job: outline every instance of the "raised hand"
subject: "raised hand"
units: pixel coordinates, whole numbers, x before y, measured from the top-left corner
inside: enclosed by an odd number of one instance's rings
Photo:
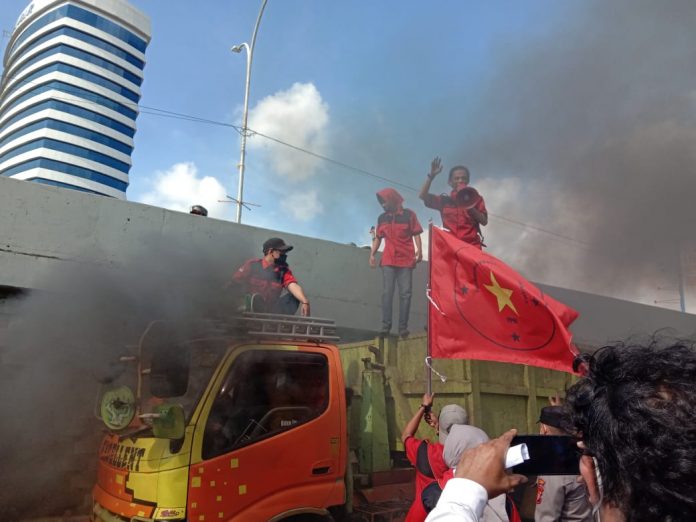
[[[432,160],[431,165],[431,167],[429,177],[433,178],[439,174],[443,169],[441,159],[440,157],[436,157]]]

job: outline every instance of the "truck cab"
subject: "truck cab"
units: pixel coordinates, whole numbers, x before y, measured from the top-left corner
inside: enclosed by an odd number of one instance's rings
[[[93,489],[93,520],[107,522],[166,520],[206,521],[312,519],[327,516],[329,507],[344,504],[346,493],[344,478],[346,468],[347,434],[344,376],[331,320],[257,314],[246,314],[234,324],[202,322],[194,327],[151,322],[132,354],[127,354],[118,362],[119,374],[102,394],[100,413],[109,430],[100,447],[97,483]]]

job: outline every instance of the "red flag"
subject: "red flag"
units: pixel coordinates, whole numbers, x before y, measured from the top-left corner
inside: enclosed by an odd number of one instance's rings
[[[432,227],[430,260],[429,317],[428,335],[431,357],[488,360],[529,365],[571,372],[573,360],[578,351],[572,346],[568,326],[579,316],[576,311],[549,297],[511,268],[498,259],[458,239],[452,234],[437,227]]]

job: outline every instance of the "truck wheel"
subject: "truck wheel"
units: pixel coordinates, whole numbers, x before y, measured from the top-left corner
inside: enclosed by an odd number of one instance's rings
[[[330,515],[301,514],[300,515],[296,515],[283,519],[282,522],[335,522],[335,519]]]

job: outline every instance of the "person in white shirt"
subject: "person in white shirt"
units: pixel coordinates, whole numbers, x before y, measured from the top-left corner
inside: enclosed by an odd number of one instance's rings
[[[481,519],[485,507],[489,499],[510,491],[520,484],[526,482],[527,478],[522,475],[510,474],[505,470],[505,457],[511,441],[517,431],[512,429],[498,438],[464,452],[456,468],[455,476],[448,481],[436,506],[426,518],[426,522],[477,522]]]
[[[696,346],[693,341],[679,341],[669,344],[669,338],[656,336],[646,345],[622,343],[601,348],[584,361],[586,367],[585,376],[567,390],[564,410],[569,416],[569,431],[581,439],[577,444],[583,451],[580,461],[580,474],[586,486],[589,500],[601,522],[696,521],[696,494],[693,486],[696,481],[696,426]],[[464,452],[455,472],[455,477],[448,482],[435,509],[427,517],[426,522],[479,522],[487,499],[508,491],[525,481],[525,477],[505,473],[504,458],[516,430],[510,430],[499,438]]]

